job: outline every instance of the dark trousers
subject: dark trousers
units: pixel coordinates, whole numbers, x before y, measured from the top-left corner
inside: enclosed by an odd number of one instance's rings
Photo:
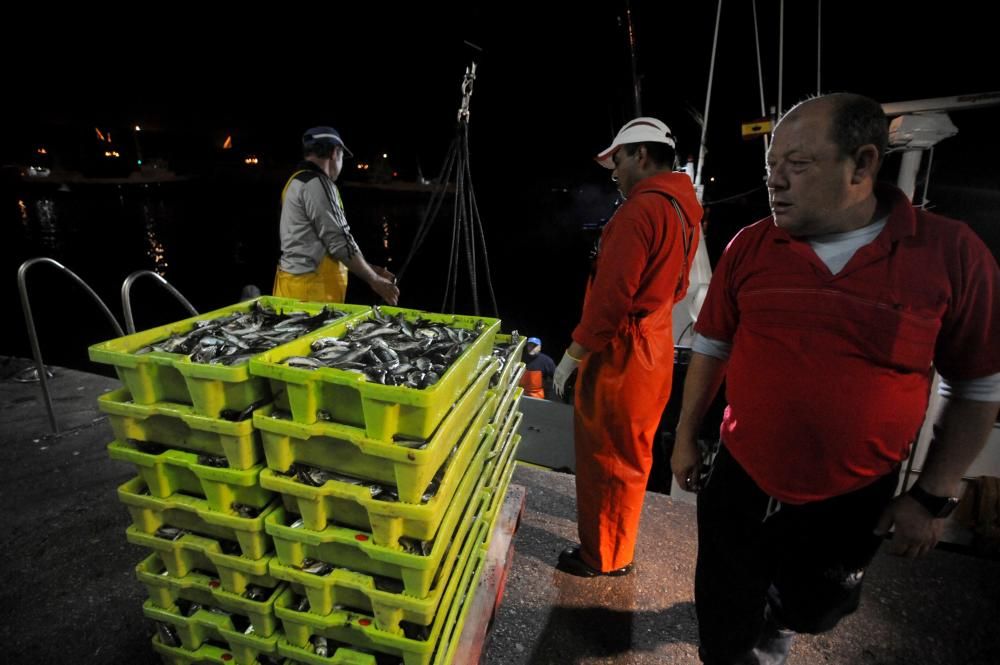
[[[898,470],[859,490],[826,500],[800,505],[781,505],[777,512],[767,516],[773,504],[722,445],[706,488],[698,494],[697,510],[699,546],[695,582],[696,607],[699,624],[701,659],[708,665],[759,665],[784,662],[792,632],[817,633],[829,630],[858,607],[864,572],[882,541],[872,533],[883,509],[892,500],[898,480]]]

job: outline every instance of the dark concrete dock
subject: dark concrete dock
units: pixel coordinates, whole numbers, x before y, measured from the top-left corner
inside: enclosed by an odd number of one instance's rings
[[[0,636],[5,663],[159,663],[149,644],[154,629],[141,613],[146,589],[134,578],[134,568],[147,552],[125,541],[128,514],[117,500],[115,488],[135,474],[129,465],[110,460],[104,447],[111,439],[110,427],[96,408],[96,396],[119,385],[113,378],[58,368],[51,384],[62,433],[51,434],[39,386],[11,380],[29,361],[0,357],[0,495],[3,501]],[[528,488],[527,508],[515,540],[515,558],[482,662],[492,665],[598,663],[696,663],[697,635],[691,589],[696,548],[694,507],[654,493],[647,496],[634,574],[625,578],[585,580],[563,574],[552,567],[560,549],[576,540],[574,476],[521,466],[512,481]],[[861,609],[830,634],[798,637],[790,665],[836,664],[867,665],[938,664],[995,665],[1000,659],[1000,562],[939,550],[916,562],[879,554],[871,569]]]

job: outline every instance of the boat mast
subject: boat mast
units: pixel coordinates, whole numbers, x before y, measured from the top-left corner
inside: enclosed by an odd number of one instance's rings
[[[768,118],[765,100],[761,58],[759,41],[759,32],[756,0],[752,0],[752,4],[754,23],[754,33],[760,97],[761,118]],[[769,147],[769,134],[765,133],[763,136],[763,142],[765,158]]]
[[[702,196],[703,189],[702,182],[702,172],[705,154],[706,154],[706,142],[707,130],[715,63],[717,51],[721,13],[722,0],[719,0],[718,3],[710,66],[706,99],[705,110],[702,120],[702,131],[695,180],[695,188],[700,202]]]
[[[635,117],[642,116],[641,101],[641,86],[637,70],[637,64],[636,41],[635,32],[629,0],[626,0],[626,12],[627,34],[631,63],[631,70],[635,107]]]

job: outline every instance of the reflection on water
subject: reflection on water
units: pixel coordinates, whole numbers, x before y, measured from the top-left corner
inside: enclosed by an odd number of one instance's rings
[[[158,228],[162,226],[161,219],[165,217],[165,212],[162,201],[154,202],[145,199],[141,206],[141,213],[144,221],[146,244],[147,242],[146,255],[153,263],[153,270],[162,277],[166,278],[169,265],[167,261],[166,248],[158,235]]]
[[[55,201],[48,198],[40,198],[35,202],[36,215],[38,222],[38,242],[44,249],[51,250],[56,250],[59,246],[60,236],[58,232],[58,228]]]
[[[242,191],[242,199],[218,186],[212,191],[201,183],[175,183],[160,185],[78,184],[60,189],[58,182],[0,182],[0,224],[14,232],[10,241],[0,244],[0,267],[11,275],[26,260],[41,255],[58,261],[85,281],[116,314],[122,314],[117,306],[124,278],[138,270],[151,270],[165,278],[202,312],[236,302],[245,283],[266,284],[252,273],[258,267],[273,275],[273,261],[250,252],[238,262],[234,250],[239,235],[252,239],[266,252],[272,238],[258,229],[274,223],[268,210]],[[28,287],[46,361],[84,369],[92,369],[86,358],[87,345],[115,336],[93,305],[72,282],[47,267],[31,271]],[[132,303],[136,324],[141,330],[182,318],[186,312],[166,291],[144,282],[132,290]],[[22,322],[0,332],[0,353],[31,355]],[[15,279],[0,282],[0,296],[16,306],[18,297]],[[233,205],[232,200],[249,200],[246,205]]]
[[[29,218],[26,204],[25,204],[24,200],[19,199],[17,202],[19,219],[21,223],[22,231],[26,234],[29,228]]]
[[[49,256],[81,276],[120,317],[119,300],[122,281],[135,270],[151,270],[164,277],[202,313],[237,302],[247,284],[269,294],[279,251],[280,193],[288,174],[283,172],[254,181],[209,177],[174,183],[142,185],[76,185],[61,190],[56,183],[0,182],[0,224],[13,233],[14,241],[0,243],[0,266],[11,277],[22,262],[36,256]],[[493,283],[506,331],[517,328],[550,339],[556,348],[565,343],[576,320],[587,268],[586,251],[591,242],[579,233],[577,216],[564,214],[565,206],[533,191],[525,195],[532,205],[507,197],[483,208],[492,211],[484,220]],[[75,285],[41,267],[30,285],[33,310],[47,362],[95,371],[87,359],[87,346],[115,335]],[[428,194],[345,187],[351,229],[368,262],[397,271],[410,251],[427,203]],[[447,211],[427,235],[401,283],[401,306],[439,312],[448,271],[453,229]],[[146,280],[131,291],[136,328],[142,330],[184,318],[188,313],[163,289]],[[15,325],[0,327],[0,353],[31,356],[22,321]],[[363,280],[349,280],[348,301],[375,305],[377,297]],[[16,280],[0,280],[0,294],[20,318]],[[460,275],[458,312],[471,314],[470,287],[464,269]],[[559,296],[546,295],[550,283]]]
[[[28,258],[45,255],[63,264],[91,286],[115,312],[124,278],[138,270],[151,270],[165,278],[201,312],[238,302],[245,287],[252,284],[269,294],[279,250],[277,229],[280,212],[280,195],[285,173],[279,181],[244,182],[221,179],[192,179],[177,183],[144,185],[92,184],[60,189],[57,183],[0,181],[0,223],[13,232],[13,240],[0,244],[0,266],[11,275]],[[86,346],[113,336],[88,300],[79,297],[75,286],[41,267],[28,285],[40,334],[53,336],[41,342],[48,362],[92,370],[86,359]],[[368,260],[377,265],[393,265],[408,248],[423,202],[422,198],[401,199],[352,191],[351,227]],[[148,328],[182,318],[187,314],[166,291],[144,282],[131,291],[136,328]],[[0,353],[31,355],[22,324],[0,329]],[[372,304],[378,299],[362,280],[351,280],[348,297],[359,303]],[[0,282],[0,296],[17,303],[16,281]],[[415,298],[425,292],[414,283],[407,306],[427,306]],[[433,277],[435,261],[429,261],[428,276]]]

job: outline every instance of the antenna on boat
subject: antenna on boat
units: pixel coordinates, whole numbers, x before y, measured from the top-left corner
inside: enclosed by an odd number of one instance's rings
[[[626,11],[627,33],[631,62],[631,70],[633,85],[633,89],[635,104],[635,117],[642,116],[641,101],[641,85],[637,70],[636,40],[631,8],[629,0],[626,0]]]
[[[457,115],[456,133],[447,152],[441,172],[435,182],[437,186],[426,208],[409,253],[397,275],[397,283],[401,280],[412,260],[426,239],[439,213],[446,194],[450,191],[455,194],[452,218],[451,243],[444,297],[440,312],[455,312],[461,258],[464,254],[474,313],[479,316],[479,278],[481,274],[491,301],[494,316],[498,316],[498,308],[492,284],[485,237],[471,178],[469,135],[470,104],[477,67],[474,60],[466,69],[461,87],[462,99]],[[469,46],[481,51],[479,47],[466,41]],[[481,252],[481,267],[478,259]]]
[[[939,142],[959,132],[946,112],[1000,105],[1000,90],[982,93],[882,104],[884,113],[892,119],[889,132],[890,149],[903,151],[896,185],[912,200],[923,152],[928,149],[932,158],[934,146]],[[922,207],[927,205],[927,186],[925,181]],[[928,164],[927,179],[931,175]]]
[[[757,11],[757,4],[756,0],[752,0],[753,15],[754,21],[754,33],[759,86],[761,114],[760,118],[767,118],[767,110],[765,101],[763,77],[763,72],[761,60],[758,22]],[[769,134],[765,133],[762,138],[765,155],[766,156],[769,145]]]
[[[722,4],[722,0],[719,0],[713,41],[712,52],[705,108],[701,123],[702,129],[694,186],[700,202],[703,194],[702,173],[704,159],[706,152],[706,141],[709,111],[710,105],[715,63],[717,51]]]

